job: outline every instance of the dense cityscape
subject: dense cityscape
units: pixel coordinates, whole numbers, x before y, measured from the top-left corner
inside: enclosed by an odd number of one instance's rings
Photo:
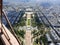
[[[28,4],[24,3],[22,3],[20,4],[15,5],[17,4],[3,4],[3,9],[1,10],[5,13],[2,14],[2,25],[6,27],[12,34],[13,36],[16,35],[17,36],[16,40],[18,38],[20,42],[20,44],[17,43],[17,44],[18,45],[60,45],[60,5],[51,5],[48,3],[42,3],[40,6],[38,3],[34,4],[34,2],[32,6],[32,3],[26,3]],[[11,30],[12,27],[14,31],[14,34]],[[16,45],[10,42],[11,44],[9,45],[13,44],[11,45]]]

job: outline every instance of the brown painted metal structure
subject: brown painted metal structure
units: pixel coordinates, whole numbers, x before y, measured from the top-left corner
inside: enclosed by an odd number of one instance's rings
[[[0,0],[0,21],[2,24],[2,0]]]
[[[16,38],[17,41],[18,41],[19,45],[21,45],[20,41],[15,33],[14,30],[8,18],[7,15],[5,15],[5,13],[2,11],[2,0],[0,0],[0,33],[1,33],[5,35],[5,34],[8,36],[8,38],[5,39],[8,39],[9,43],[10,41],[9,41],[10,39],[9,39],[9,35],[7,33],[10,31],[6,32],[6,29],[5,29],[5,33],[3,32],[3,28],[5,28],[5,27],[3,27],[3,25],[2,25],[2,13],[4,16],[11,29],[11,31],[14,37]],[[11,45],[11,42],[10,45]],[[3,28],[2,28],[3,27]],[[11,33],[10,33],[11,34]],[[1,36],[1,35],[0,35]],[[6,36],[5,37],[6,37]]]

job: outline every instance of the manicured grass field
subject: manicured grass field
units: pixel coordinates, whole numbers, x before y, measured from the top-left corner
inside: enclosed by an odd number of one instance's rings
[[[30,25],[30,19],[28,19],[28,25]]]

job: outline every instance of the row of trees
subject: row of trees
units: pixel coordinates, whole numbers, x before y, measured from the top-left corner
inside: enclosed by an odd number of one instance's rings
[[[39,30],[33,30],[32,32],[33,36],[32,39],[33,39],[35,43],[39,45],[43,43],[46,44],[46,39],[45,34],[49,31],[45,30],[41,30],[43,29]]]
[[[37,15],[36,14],[33,18],[32,16],[32,25],[33,27],[37,26],[38,28],[38,30],[34,30],[30,33],[33,35],[32,40],[34,40],[34,44],[32,45],[41,45],[39,44],[43,45],[41,44],[47,45],[46,41],[46,37],[45,34],[49,32],[50,28],[45,26],[44,24],[39,22]]]
[[[16,34],[20,40],[21,41],[21,45],[24,45],[24,41],[25,35],[25,30],[19,30],[19,27],[22,26],[22,27],[26,25],[25,23],[26,19],[27,18],[23,17],[19,19],[18,24],[17,22],[14,26],[13,24],[14,30]]]
[[[24,38],[25,32],[25,30],[15,30],[15,32],[20,40],[21,44],[22,45],[24,45],[24,40],[25,36]]]

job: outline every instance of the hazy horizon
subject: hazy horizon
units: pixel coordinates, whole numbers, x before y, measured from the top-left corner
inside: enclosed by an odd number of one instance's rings
[[[4,2],[9,3],[15,3],[15,4],[23,2],[21,3],[39,3],[46,2],[56,4],[60,4],[60,0],[3,0],[3,4]]]

